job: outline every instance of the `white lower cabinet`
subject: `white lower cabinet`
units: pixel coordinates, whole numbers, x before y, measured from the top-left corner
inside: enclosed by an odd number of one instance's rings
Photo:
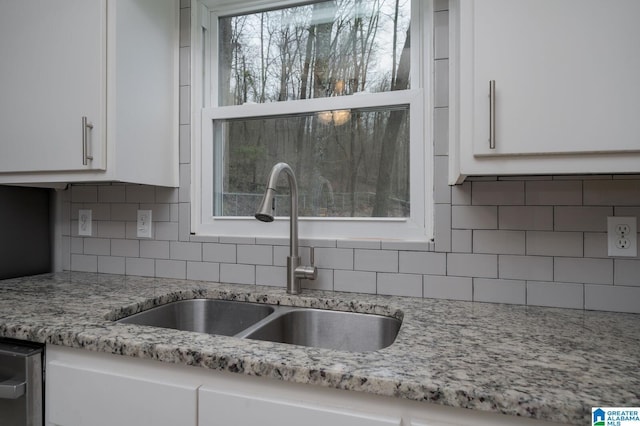
[[[46,397],[45,406],[47,426],[100,426],[107,425],[130,426],[273,426],[322,426],[329,425],[352,426],[491,426],[497,425],[550,426],[554,424],[529,419],[368,394],[247,376],[161,362],[48,345],[46,353]]]
[[[399,414],[385,416],[370,414],[358,411],[348,406],[336,406],[316,402],[300,393],[296,399],[272,393],[265,395],[255,395],[232,392],[222,389],[204,386],[199,390],[199,426],[244,425],[279,426],[296,426],[300,425],[311,426],[339,425],[358,426],[402,426],[402,420]]]

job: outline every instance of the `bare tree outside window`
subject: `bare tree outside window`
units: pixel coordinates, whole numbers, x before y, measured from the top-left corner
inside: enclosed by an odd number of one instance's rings
[[[287,115],[215,120],[215,167],[224,167],[223,181],[214,186],[222,193],[216,195],[215,216],[252,216],[263,191],[270,168],[278,161],[288,162],[296,172],[300,189],[300,215],[316,217],[408,217],[410,210],[409,159],[409,105],[389,105],[380,107],[342,109]],[[410,89],[410,0],[330,0],[299,6],[219,18],[219,66],[217,80],[220,106],[272,103],[275,112],[280,102],[359,95]],[[287,203],[278,204],[277,215],[287,215]]]

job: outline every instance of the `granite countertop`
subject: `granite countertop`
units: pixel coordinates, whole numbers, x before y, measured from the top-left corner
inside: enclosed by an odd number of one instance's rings
[[[244,374],[396,397],[572,424],[584,424],[590,421],[591,406],[640,406],[640,315],[412,298],[391,297],[337,292],[305,291],[301,296],[288,296],[282,288],[223,284],[194,281],[66,272],[0,281],[0,336],[10,337]],[[374,313],[404,318],[395,344],[374,352],[355,353],[116,323],[112,320],[170,301],[195,297],[214,298]]]

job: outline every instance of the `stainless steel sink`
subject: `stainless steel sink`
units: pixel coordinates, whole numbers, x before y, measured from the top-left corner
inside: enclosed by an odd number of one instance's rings
[[[358,352],[373,351],[387,347],[393,343],[399,331],[401,322],[394,318],[376,315],[313,309],[300,309],[295,308],[274,317],[243,337],[247,338],[298,345]]]
[[[401,321],[395,318],[370,314],[293,307],[211,299],[190,299],[166,304],[117,320],[118,323],[134,324],[229,336],[297,345],[358,352],[374,351],[387,347],[393,343],[400,329]]]
[[[125,323],[151,326],[220,335],[233,336],[270,315],[275,309],[270,305],[211,299],[190,299],[186,300],[173,302],[150,309],[118,320],[119,323]]]

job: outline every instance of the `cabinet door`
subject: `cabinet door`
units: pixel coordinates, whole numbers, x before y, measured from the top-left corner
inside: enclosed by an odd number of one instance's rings
[[[640,85],[637,80],[640,72],[639,26],[640,2],[636,0],[466,0],[460,1],[461,17],[461,78],[468,78],[473,99],[465,99],[466,93],[461,91],[461,108],[472,108],[467,113],[473,132],[473,155],[565,154],[606,152],[610,153],[640,151]],[[490,148],[489,139],[489,80],[495,80],[495,149]]]
[[[106,0],[21,0],[0,2],[0,55],[2,62],[0,69],[0,172],[51,171],[93,169],[105,169],[104,143],[105,119]],[[87,133],[88,155],[95,157],[83,166],[83,137],[82,116],[94,127]]]
[[[199,389],[199,426],[250,425],[273,426],[297,426],[301,425],[310,426],[340,425],[349,426],[400,426],[402,422],[400,416],[394,417],[385,417],[316,404],[301,399],[295,400],[268,398],[213,389],[205,386]]]
[[[126,426],[152,425],[157,426],[197,426],[197,386],[172,382],[170,377],[166,381],[160,373],[153,379],[124,374],[117,370],[85,367],[81,368],[57,361],[47,363],[46,393],[48,418],[47,424],[62,426],[109,426],[113,425]]]

